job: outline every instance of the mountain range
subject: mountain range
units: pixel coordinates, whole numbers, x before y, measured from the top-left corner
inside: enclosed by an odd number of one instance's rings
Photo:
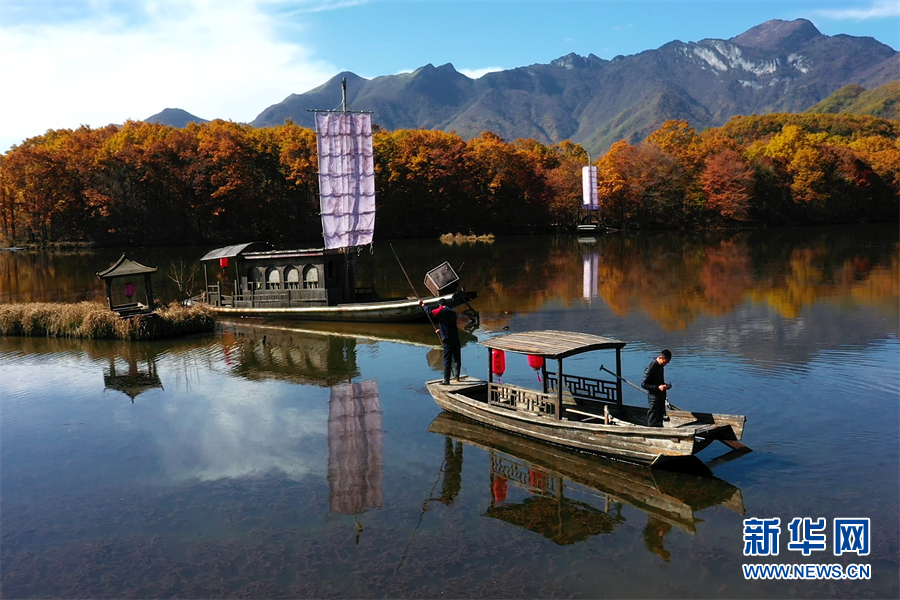
[[[281,125],[288,119],[304,127],[314,127],[312,109],[331,109],[340,104],[342,79],[347,78],[347,101],[353,110],[373,111],[376,124],[388,130],[425,128],[454,131],[467,140],[489,130],[508,140],[530,137],[547,144],[571,139],[596,156],[620,138],[636,144],[667,119],[686,119],[696,130],[723,125],[731,116],[806,111],[847,85],[854,84],[855,95],[900,79],[900,53],[873,38],[822,34],[809,20],[799,19],[792,21],[770,20],[728,40],[712,39],[690,42],[673,41],[659,48],[606,60],[593,56],[566,55],[550,62],[489,73],[475,80],[460,73],[450,64],[422,67],[413,72],[366,79],[349,72],[340,73],[321,86],[302,94],[294,94],[262,111],[250,124],[257,127]],[[204,121],[179,109],[168,109],[146,120],[181,127],[191,120]]]

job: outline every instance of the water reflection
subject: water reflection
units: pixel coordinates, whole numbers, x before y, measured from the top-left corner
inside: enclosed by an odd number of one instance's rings
[[[224,321],[217,325],[222,334],[222,349],[224,362],[233,374],[251,380],[273,379],[323,387],[329,387],[359,376],[356,348],[357,338],[284,326]]]
[[[589,246],[572,237],[533,236],[499,239],[493,244],[449,247],[433,241],[403,241],[401,250],[409,273],[421,273],[446,260],[467,266],[461,275],[467,287],[479,290],[478,309],[485,313],[482,324],[489,328],[503,320],[503,313],[528,314],[544,309],[549,303],[606,305],[617,317],[639,312],[669,331],[683,330],[702,317],[719,317],[739,310],[749,304],[764,306],[782,319],[797,319],[820,302],[830,302],[841,311],[864,305],[896,321],[896,304],[900,280],[900,247],[895,223],[879,226],[798,228],[767,230],[662,233],[631,235],[615,232],[596,237]],[[0,252],[0,303],[47,300],[68,302],[103,296],[95,273],[118,256],[119,250],[74,253],[26,252]],[[407,295],[410,289],[390,252],[359,255],[356,266],[360,282],[370,283],[390,295]],[[195,261],[203,252],[194,248],[147,249],[144,258],[165,271],[176,261]],[[160,276],[158,295],[167,300],[175,295],[163,287],[172,281]]]
[[[583,298],[590,301],[599,296],[599,290],[598,272],[599,266],[599,254],[596,252],[589,252],[582,255],[583,269]]]
[[[722,505],[739,514],[745,514],[741,490],[713,476],[654,470],[598,457],[579,454],[488,428],[470,420],[445,412],[437,416],[429,427],[429,432],[446,436],[442,496],[436,499],[450,505],[460,489],[463,443],[488,451],[490,458],[490,471],[487,478],[480,479],[488,489],[491,500],[485,516],[502,520],[534,532],[560,545],[569,545],[602,533],[610,533],[627,520],[622,508],[626,504],[645,512],[649,519],[642,531],[646,548],[666,560],[671,557],[664,546],[666,534],[674,527],[694,535],[699,520],[695,512],[714,506]],[[510,486],[524,492],[524,497],[514,501]]]
[[[330,512],[351,515],[361,514],[368,508],[381,508],[383,500],[382,491],[382,415],[376,381],[364,381],[357,383],[342,384],[332,387],[329,402],[328,433],[328,475]]]
[[[132,404],[140,394],[155,388],[164,389],[161,381],[158,375],[155,357],[149,357],[139,363],[139,359],[132,352],[126,358],[127,367],[123,373],[121,366],[117,367],[117,359],[113,356],[109,356],[109,366],[104,372],[104,383],[105,389],[122,392],[131,399]]]

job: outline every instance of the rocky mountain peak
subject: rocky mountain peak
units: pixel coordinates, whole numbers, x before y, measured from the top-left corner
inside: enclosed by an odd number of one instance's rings
[[[786,44],[797,45],[816,37],[822,36],[821,32],[809,21],[805,19],[799,19],[788,21],[773,19],[756,26],[737,36],[730,39],[732,43],[745,47],[766,50],[774,50],[778,49]]]
[[[560,67],[568,69],[584,68],[588,66],[588,60],[581,56],[575,53],[569,53],[569,54],[551,61],[550,65],[556,67]]]

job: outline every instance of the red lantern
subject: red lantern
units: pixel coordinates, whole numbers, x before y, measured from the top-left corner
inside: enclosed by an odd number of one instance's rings
[[[124,287],[124,292],[126,296],[129,300],[134,296],[135,292],[135,286],[131,283],[126,283]]]
[[[492,373],[499,377],[502,376],[505,371],[505,351],[497,349],[492,349],[492,360],[491,364],[492,368]]]
[[[540,356],[532,355],[527,356],[529,366],[533,369],[538,373],[538,382],[542,382],[541,381],[539,370],[543,367],[544,363],[544,358]]]
[[[219,259],[219,262],[220,266],[223,270],[227,268],[229,264],[229,260],[228,257],[223,257]]]

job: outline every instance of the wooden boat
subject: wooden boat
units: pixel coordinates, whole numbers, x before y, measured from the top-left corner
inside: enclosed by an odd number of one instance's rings
[[[559,331],[533,331],[500,336],[479,343],[490,349],[487,380],[464,378],[446,385],[440,380],[427,381],[427,388],[441,408],[507,432],[537,439],[581,451],[612,456],[641,464],[658,465],[693,456],[718,439],[733,449],[749,450],[740,442],[747,417],[670,409],[664,427],[646,427],[647,408],[622,404],[621,350],[626,342],[594,335]],[[529,355],[540,363],[542,389],[536,390],[492,380],[497,355],[505,357],[506,352]],[[616,370],[612,379],[599,379],[564,373],[563,359],[599,350],[614,350]],[[556,372],[548,371],[548,361],[556,361]]]
[[[741,489],[711,475],[697,458],[699,474],[653,469],[606,458],[593,456],[499,431],[452,413],[442,412],[429,426],[428,431],[450,437],[488,452],[491,458],[490,475],[492,480],[498,477],[561,503],[565,501],[564,488],[574,489],[578,484],[604,496],[610,502],[628,504],[642,511],[652,518],[692,534],[696,533],[697,511],[721,505],[741,515],[745,513]],[[528,519],[533,524],[541,519]],[[552,511],[554,517],[560,511]]]
[[[396,298],[381,298],[373,287],[356,287],[352,254],[335,250],[317,249],[275,250],[265,241],[223,247],[213,250],[202,257],[206,293],[196,300],[222,316],[234,316],[358,322],[400,322],[423,321],[427,318],[416,297]],[[478,317],[470,303],[477,296],[477,292],[460,289],[458,277],[447,262],[426,273],[425,284],[434,296],[423,299],[426,305],[434,309],[442,298],[453,308],[464,304],[468,307],[464,313],[474,320]]]
[[[252,242],[215,249],[200,259],[204,269],[205,291],[197,300],[222,315],[356,322],[395,322],[425,320],[426,316],[415,297],[381,298],[373,287],[361,288],[356,285],[353,249],[372,244],[375,224],[375,179],[371,112],[348,110],[345,78],[342,87],[342,109],[316,112],[317,150],[319,162],[320,210],[324,248],[288,250],[276,250],[266,242]],[[447,262],[426,273],[425,284],[435,297],[426,299],[426,306],[433,308],[444,298],[452,308],[463,304],[468,306],[467,315],[477,322],[477,313],[468,303],[478,295],[459,288],[459,279]]]

